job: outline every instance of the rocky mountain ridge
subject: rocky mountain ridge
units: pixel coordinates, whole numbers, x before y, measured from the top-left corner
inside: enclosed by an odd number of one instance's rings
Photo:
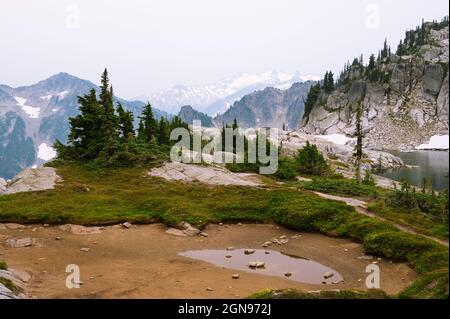
[[[311,80],[317,80],[318,76],[308,75],[300,75],[298,72],[294,73],[289,73],[277,71],[269,71],[258,74],[253,74],[245,73],[230,77],[217,82],[204,85],[176,85],[171,88],[154,93],[150,95],[137,97],[137,99],[144,101],[151,101],[154,106],[174,114],[179,112],[181,106],[186,105],[192,105],[199,111],[214,117],[220,113],[224,113],[233,103],[239,100],[246,95],[258,90],[262,90],[267,87],[273,87],[281,89],[286,89],[296,82],[301,82]]]
[[[222,123],[231,124],[236,119],[240,128],[273,127],[281,129],[297,129],[304,113],[304,101],[310,88],[315,82],[311,81],[293,83],[288,89],[281,89],[269,87],[246,95],[232,105],[224,114],[220,114],[213,118],[203,113],[196,111],[190,106],[184,106],[177,115],[187,123],[192,124],[192,120],[202,120],[202,126],[209,127],[221,127]]]
[[[387,56],[378,58],[377,62],[369,68],[356,61],[342,73],[333,92],[327,93],[322,89],[313,108],[302,118],[301,131],[310,134],[333,134],[338,133],[350,135],[354,133],[356,120],[356,109],[359,102],[362,107],[362,122],[365,138],[366,147],[374,149],[411,149],[420,144],[427,142],[433,135],[448,134],[449,104],[449,32],[448,18],[441,22],[423,23],[421,27],[406,33],[405,41],[400,44],[396,54],[386,51]]]

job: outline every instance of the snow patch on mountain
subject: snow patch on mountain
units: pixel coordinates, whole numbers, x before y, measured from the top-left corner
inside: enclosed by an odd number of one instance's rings
[[[193,85],[189,86],[181,85],[176,85],[171,88],[154,93],[148,96],[142,96],[135,98],[145,102],[149,101],[154,106],[172,113],[177,113],[183,105],[192,105],[197,110],[210,115],[214,115],[225,112],[233,103],[239,100],[244,96],[258,90],[261,90],[267,87],[273,87],[281,89],[289,89],[294,82],[302,82],[308,79],[319,79],[319,76],[307,75],[303,76],[297,73],[290,74],[290,73],[274,71],[270,71],[257,74],[245,73],[222,80],[217,83],[202,85]]]
[[[50,146],[49,146],[45,143],[41,143],[38,148],[38,153],[37,157],[42,160],[47,161],[48,161],[56,157],[56,152],[54,148]]]
[[[444,150],[448,150],[449,148],[449,135],[435,135],[430,138],[430,139],[428,143],[419,145],[415,148],[418,150],[435,150],[439,149]]]
[[[63,99],[66,95],[67,97],[68,92],[69,94],[70,92],[66,90],[63,91],[56,94],[56,96],[57,96],[61,99]]]
[[[35,119],[39,118],[40,111],[40,107],[36,107],[27,105],[25,104],[27,100],[27,99],[20,97],[15,96],[14,98],[16,101],[18,106],[31,118],[35,118]]]
[[[314,135],[314,137],[324,139],[338,145],[344,145],[348,143],[350,141],[356,140],[356,138],[350,138],[343,134],[331,134],[327,135]]]

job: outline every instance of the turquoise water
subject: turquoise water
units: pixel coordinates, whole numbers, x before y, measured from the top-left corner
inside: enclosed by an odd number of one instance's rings
[[[409,168],[404,167],[399,169],[390,169],[380,175],[399,181],[403,179],[409,182],[410,184],[420,186],[422,183],[424,177],[431,179],[434,189],[441,190],[449,187],[449,151],[425,151],[403,152],[396,152],[392,151],[391,153],[402,158],[405,164],[417,166],[419,167]]]

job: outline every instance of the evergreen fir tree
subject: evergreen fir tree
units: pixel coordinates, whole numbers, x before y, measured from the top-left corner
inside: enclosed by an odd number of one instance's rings
[[[83,159],[91,159],[96,158],[103,147],[104,141],[103,137],[100,133],[102,128],[102,121],[104,110],[97,100],[96,92],[93,88],[89,94],[78,97],[79,109],[79,113],[76,117],[69,118],[70,130],[68,138],[68,142],[74,149],[74,154]]]
[[[100,104],[102,105],[103,109],[102,127],[100,132],[96,134],[104,134],[104,148],[111,147],[114,142],[118,139],[118,120],[115,113],[113,102],[112,90],[109,85],[109,81],[107,69],[105,69],[101,77],[100,96]],[[105,150],[109,153],[111,151]]]
[[[161,117],[158,126],[158,143],[161,145],[168,145],[169,143],[169,137],[170,133],[169,128],[169,124],[167,120],[163,117]]]
[[[314,107],[318,99],[320,93],[321,87],[319,81],[318,83],[312,86],[311,87],[308,93],[306,101],[304,101],[304,111],[303,118],[307,119],[310,113]]]
[[[354,155],[356,159],[356,174],[355,174],[357,182],[360,183],[361,181],[361,161],[363,156],[362,141],[363,138],[362,133],[362,106],[360,102],[357,104],[356,115],[355,136],[357,140],[355,147],[355,151]]]
[[[138,132],[138,139],[143,142],[147,143],[157,138],[158,132],[158,124],[154,116],[152,108],[150,104],[151,103],[147,103],[142,112],[142,114],[139,118],[140,120]]]
[[[119,127],[120,135],[122,139],[126,140],[134,138],[135,133],[134,132],[134,116],[132,112],[124,110],[120,102],[119,101],[117,108],[118,117],[119,121]]]

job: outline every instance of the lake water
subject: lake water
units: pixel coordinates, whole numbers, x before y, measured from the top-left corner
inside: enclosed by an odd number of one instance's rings
[[[388,170],[380,175],[399,181],[403,179],[413,185],[420,186],[422,183],[424,177],[431,179],[434,189],[441,190],[449,187],[449,180],[448,176],[449,170],[449,151],[424,151],[402,152],[398,152],[392,151],[391,153],[402,158],[405,164],[417,166],[419,167],[410,168],[404,167],[403,168]]]

